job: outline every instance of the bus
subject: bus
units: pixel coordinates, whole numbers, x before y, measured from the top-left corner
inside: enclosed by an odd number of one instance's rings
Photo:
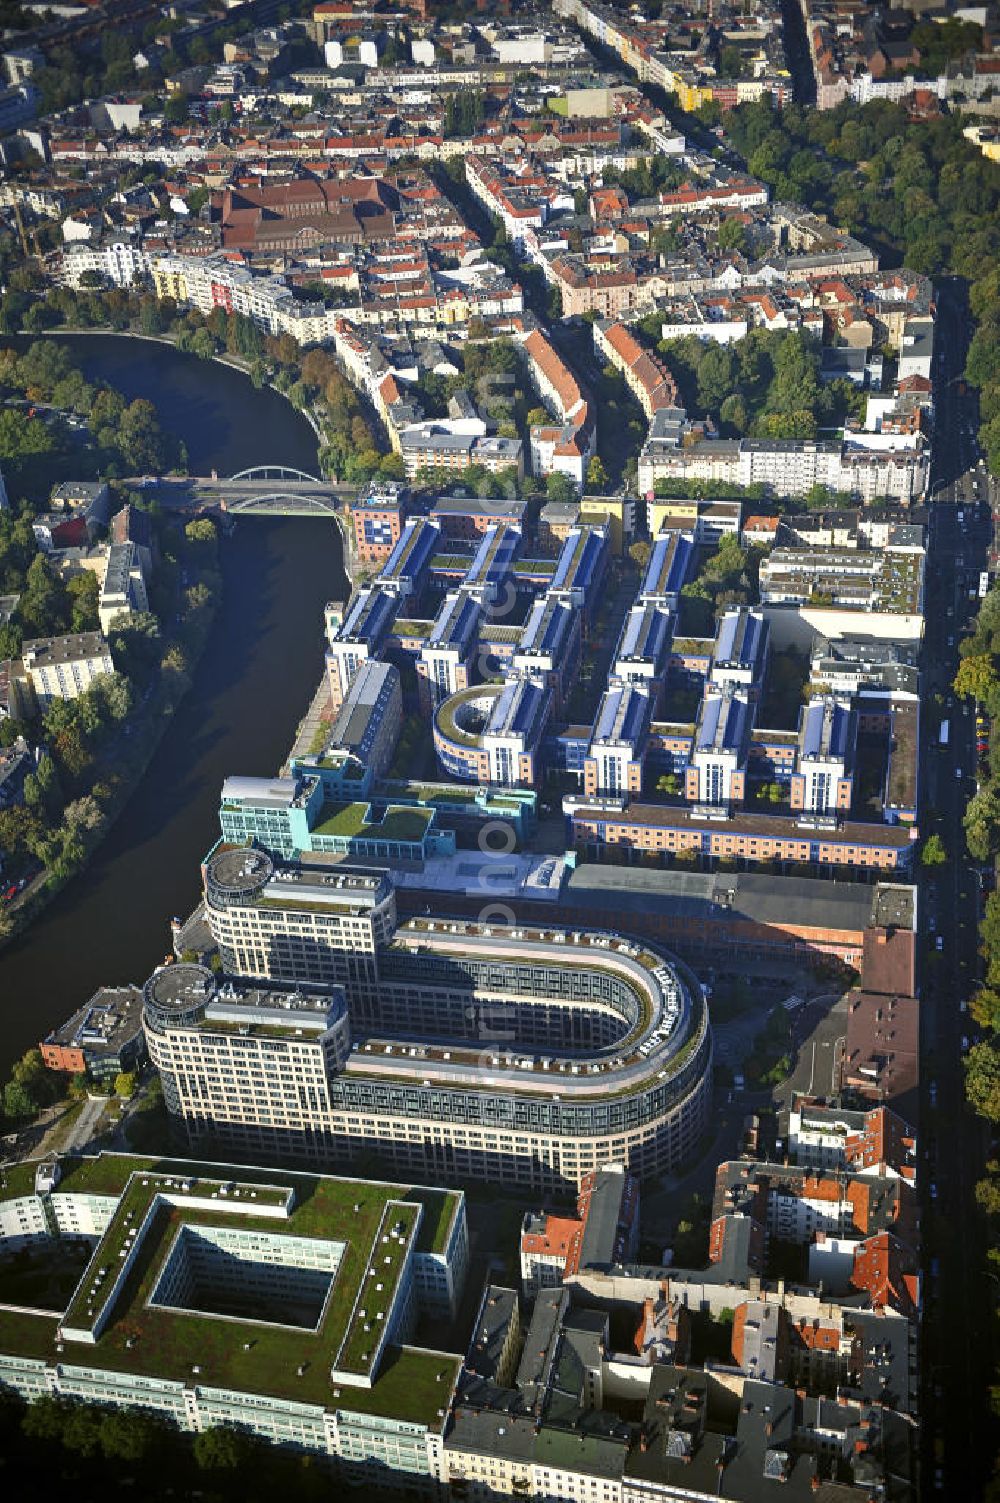
[[[939,738],[939,743],[941,747],[947,747],[949,743],[950,723],[948,719],[944,719],[941,724]]]

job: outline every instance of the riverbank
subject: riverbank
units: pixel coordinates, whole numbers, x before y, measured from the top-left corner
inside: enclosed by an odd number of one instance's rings
[[[0,1074],[104,987],[142,983],[171,947],[170,918],[190,911],[198,895],[200,862],[217,835],[220,789],[229,774],[270,776],[287,756],[293,731],[310,703],[323,670],[323,606],[347,593],[341,530],[320,518],[255,517],[237,526],[220,547],[222,585],[200,659],[187,665],[193,682],[174,710],[156,718],[157,745],[133,734],[119,748],[145,766],[76,880],[68,882],[0,953]],[[159,340],[148,342],[91,332],[86,339],[62,335],[75,364],[93,386],[111,385],[130,401],[141,398],[154,402],[164,427],[185,441],[192,472],[228,474],[253,466],[278,465],[318,474],[315,433],[295,405],[253,385],[241,371],[189,355]]]
[[[79,863],[61,874],[46,870],[33,880],[24,893],[0,914],[0,952],[27,931],[64,888],[82,873],[110,833],[144,776],[181,701],[189,691],[221,602],[222,578],[219,566],[219,542],[217,537],[211,557],[200,562],[185,560],[187,610],[176,612],[171,632],[164,634],[160,668],[135,711],[130,712],[111,744],[97,754],[89,788],[83,796],[93,798],[98,786],[105,792],[98,806],[101,815],[89,826],[79,831],[83,854]]]
[[[122,330],[109,327],[62,327],[39,331],[33,338],[103,337],[139,341],[168,346],[179,353],[188,354],[192,352],[182,350],[176,338],[167,334],[149,334],[133,330]],[[204,364],[218,364],[235,371],[251,379],[253,367],[249,361],[227,352],[212,355]],[[293,410],[301,414],[310,425],[318,445],[323,445],[323,436],[316,413],[312,408],[298,407],[285,392],[272,385],[267,388],[284,399]],[[191,359],[203,360],[200,355],[192,354]]]

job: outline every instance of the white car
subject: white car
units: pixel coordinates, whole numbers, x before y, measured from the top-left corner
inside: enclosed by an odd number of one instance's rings
[[[937,935],[935,941],[935,949],[939,952],[943,951],[943,936]]]

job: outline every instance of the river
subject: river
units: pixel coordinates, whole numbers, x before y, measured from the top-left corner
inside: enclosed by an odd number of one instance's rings
[[[90,998],[100,984],[143,981],[171,946],[170,918],[190,911],[199,893],[198,862],[217,836],[219,791],[226,774],[268,775],[278,770],[316,686],[322,666],[322,605],[345,591],[340,536],[335,523],[323,520],[247,518],[222,545],[223,600],[190,692],[178,710],[138,788],[92,861],[18,940],[0,952],[0,1079],[18,1056]],[[64,340],[89,380],[111,383],[128,398],[147,397],[156,403],[164,425],[186,442],[192,472],[228,474],[249,466],[273,462],[316,472],[316,442],[308,422],[274,391],[256,389],[236,370],[182,354],[167,346],[103,334]]]

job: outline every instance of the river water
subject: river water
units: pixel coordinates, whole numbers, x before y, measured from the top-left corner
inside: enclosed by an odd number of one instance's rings
[[[322,664],[322,605],[345,591],[340,534],[332,520],[245,518],[222,546],[223,601],[191,689],[171,723],[141,783],[89,865],[17,941],[0,952],[0,1079],[19,1055],[81,1006],[102,983],[142,982],[171,947],[170,918],[188,913],[199,895],[199,859],[217,838],[219,791],[227,774],[270,775],[280,766],[318,681]],[[89,379],[107,381],[130,399],[143,396],[155,402],[164,424],[186,442],[191,472],[229,474],[253,465],[283,464],[316,474],[316,443],[309,423],[276,392],[255,389],[239,371],[179,353],[168,346],[107,335],[87,335],[64,340]]]

